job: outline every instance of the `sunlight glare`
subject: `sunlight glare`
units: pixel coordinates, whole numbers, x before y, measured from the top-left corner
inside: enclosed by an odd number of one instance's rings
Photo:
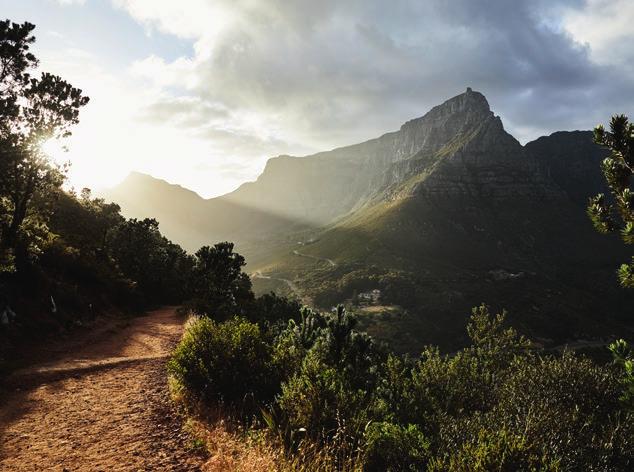
[[[68,151],[67,147],[63,141],[59,139],[51,138],[43,143],[41,146],[41,150],[53,161],[57,164],[63,164],[69,161],[67,150]]]

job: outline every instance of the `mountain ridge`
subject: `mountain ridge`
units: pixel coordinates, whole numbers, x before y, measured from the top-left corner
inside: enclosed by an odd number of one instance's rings
[[[607,332],[617,325],[624,295],[617,288],[614,269],[626,254],[620,242],[595,233],[582,208],[590,195],[604,189],[599,163],[605,151],[593,144],[590,132],[557,132],[523,145],[508,133],[481,93],[468,89],[398,128],[375,139],[303,157],[281,156],[270,159],[257,181],[246,183],[227,195],[201,201],[178,189],[162,186],[182,195],[182,202],[172,201],[167,207],[180,214],[175,219],[192,225],[197,244],[231,239],[246,257],[251,270],[278,280],[289,281],[322,308],[349,299],[355,291],[379,288],[385,292],[384,302],[403,305],[409,315],[408,327],[399,327],[398,332],[416,333],[411,346],[459,335],[453,328],[464,326],[464,313],[484,300],[494,300],[512,311],[516,324],[531,334],[558,339],[590,333],[593,313],[608,310],[602,331]],[[170,238],[178,229],[168,225],[164,231]],[[500,279],[499,274],[520,274],[516,278]],[[552,293],[562,294],[554,304]],[[195,244],[184,245],[193,251]]]

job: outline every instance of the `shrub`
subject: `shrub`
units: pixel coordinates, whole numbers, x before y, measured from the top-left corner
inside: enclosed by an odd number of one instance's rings
[[[504,430],[482,429],[472,436],[465,442],[455,449],[443,456],[432,459],[427,470],[431,472],[460,472],[464,471],[481,472],[496,471],[505,472],[528,471],[557,471],[561,469],[557,460],[551,462],[547,459],[534,454],[530,449],[528,442],[522,437]]]
[[[604,366],[566,352],[558,356],[541,356],[528,350],[528,342],[511,329],[503,327],[504,313],[492,316],[484,305],[474,309],[467,330],[473,344],[453,355],[441,355],[437,348],[428,347],[416,361],[382,352],[368,335],[355,331],[355,319],[341,307],[326,315],[302,308],[299,319],[289,319],[285,329],[261,332],[259,326],[239,317],[219,324],[206,318],[195,322],[188,329],[170,364],[170,372],[181,384],[204,399],[229,403],[253,414],[255,405],[262,407],[264,421],[277,444],[283,445],[296,470],[434,471],[603,470],[632,470],[634,465],[634,422],[623,393],[630,377],[623,378],[623,364],[632,357],[623,342],[613,347],[618,363]]]
[[[244,407],[253,407],[262,402],[270,401],[279,387],[279,380],[272,366],[270,345],[266,343],[258,326],[240,318],[234,318],[223,323],[218,323],[207,318],[199,318],[192,322],[187,328],[168,365],[169,372],[178,383],[194,395],[203,399]]]
[[[634,464],[632,449],[634,438],[631,420],[623,416],[619,404],[620,385],[614,371],[608,366],[601,368],[588,359],[565,352],[561,357],[528,358],[516,363],[511,369],[511,373],[501,389],[500,401],[495,410],[495,418],[490,424],[504,423],[504,427],[521,434],[544,456],[560,459],[563,470],[626,470]]]
[[[369,419],[368,409],[372,396],[366,390],[353,388],[344,374],[335,368],[325,364],[314,352],[310,352],[304,360],[300,371],[283,384],[281,394],[278,399],[278,405],[291,431],[305,431],[306,436],[318,441],[328,441],[338,434],[340,439],[357,441]]]
[[[516,359],[499,388],[495,405],[487,412],[470,412],[465,416],[458,418],[445,417],[438,434],[437,470],[464,470],[465,464],[481,464],[468,470],[489,470],[494,464],[502,470],[630,470],[633,464],[632,444],[634,433],[631,421],[619,408],[619,384],[610,368],[597,366],[587,359],[566,352],[559,357],[545,357],[527,356]]]
[[[411,375],[401,374],[399,382],[395,377],[390,384],[394,386],[387,392],[391,395],[396,395],[405,406],[397,407],[399,422],[423,425],[426,434],[435,434],[442,423],[448,418],[458,418],[478,412],[489,411],[497,403],[499,395],[498,391],[507,373],[507,369],[516,357],[526,351],[528,343],[512,329],[503,327],[504,314],[491,315],[485,305],[474,308],[467,330],[473,345],[451,356],[442,356],[437,348],[427,347],[411,370]],[[397,385],[402,391],[395,392]]]
[[[623,392],[620,398],[625,408],[634,414],[634,353],[626,341],[621,338],[610,345],[609,347],[614,359],[614,363],[622,370],[620,382],[623,388]]]
[[[375,422],[370,424],[365,432],[365,443],[363,459],[363,470],[367,472],[385,472],[416,471],[423,470],[429,459],[429,442],[416,425],[403,426],[387,422]]]

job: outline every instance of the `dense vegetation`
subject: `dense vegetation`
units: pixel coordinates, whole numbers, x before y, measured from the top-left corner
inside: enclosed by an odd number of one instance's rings
[[[265,305],[251,295],[249,278],[240,271],[243,261],[226,242],[197,255],[205,281],[200,293],[213,297],[207,306],[194,302],[195,314],[168,365],[176,393],[187,405],[221,412],[246,427],[247,437],[266,436],[266,441],[286,452],[276,458],[279,470],[450,471],[475,470],[630,470],[634,465],[634,361],[628,345],[622,340],[611,345],[615,361],[604,364],[568,351],[548,353],[535,349],[528,340],[504,324],[506,313],[491,314],[486,304],[473,309],[467,328],[470,345],[450,355],[442,355],[437,347],[429,346],[416,358],[395,354],[363,332],[356,330],[357,320],[341,306],[329,313],[321,313],[275,297]],[[214,313],[213,306],[226,307],[230,301],[235,306]],[[239,316],[226,316],[231,310]]]
[[[631,408],[632,392],[619,365],[630,355],[623,351],[619,362],[602,366],[571,352],[549,355],[532,350],[528,341],[504,325],[504,314],[491,315],[485,305],[474,309],[467,329],[471,345],[449,357],[430,346],[416,359],[390,354],[369,336],[355,330],[355,319],[341,307],[326,315],[302,308],[301,319],[265,325],[237,317],[219,323],[203,316],[191,323],[168,367],[179,388],[189,399],[220,407],[254,428],[262,428],[306,470],[365,470],[370,471],[437,470],[630,470],[634,463],[634,419]]]

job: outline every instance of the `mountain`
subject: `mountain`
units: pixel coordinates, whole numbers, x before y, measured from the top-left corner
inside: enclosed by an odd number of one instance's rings
[[[155,218],[159,221],[162,232],[169,238],[177,242],[186,249],[193,252],[202,246],[211,244],[223,240],[239,241],[240,250],[253,256],[257,251],[249,251],[249,247],[260,248],[269,248],[274,246],[283,229],[293,233],[310,227],[303,221],[290,219],[280,214],[270,212],[257,205],[242,204],[233,194],[211,199],[204,199],[194,192],[177,185],[137,172],[132,172],[123,182],[111,189],[101,192],[99,196],[108,200],[117,202],[122,208],[123,214],[130,218]]]
[[[606,150],[593,143],[593,131],[574,131],[572,132],[557,132],[545,137],[541,137],[525,146],[527,151],[534,156],[546,170],[555,183],[565,191],[571,200],[585,208],[589,197],[601,193],[609,193],[604,177],[599,170],[601,161],[608,156]]]
[[[171,239],[180,243],[184,242],[186,246],[190,251],[208,242],[209,235],[205,233],[205,228],[200,225],[200,221],[205,221],[207,216],[204,208],[205,200],[194,192],[177,185],[170,184],[166,182],[138,172],[132,172],[122,183],[115,187],[99,194],[100,197],[119,203],[124,214],[128,217],[142,218],[151,217],[156,218],[160,223],[161,231]]]
[[[405,307],[394,315],[366,316],[362,322],[370,332],[412,351],[429,341],[449,347],[462,343],[462,327],[469,308],[484,301],[509,309],[516,325],[547,343],[621,332],[629,321],[623,312],[633,298],[616,286],[615,267],[629,256],[619,240],[597,234],[583,211],[588,196],[604,189],[598,163],[606,152],[594,144],[589,132],[559,132],[523,146],[506,131],[482,94],[468,89],[393,132],[366,142],[304,157],[279,156],[270,160],[259,178],[222,197],[203,200],[181,188],[136,175],[109,194],[128,213],[137,216],[157,215],[165,233],[190,248],[222,239],[234,240],[252,268],[267,277],[265,287],[291,288],[317,305],[328,306],[370,289],[381,289],[383,303]]]

